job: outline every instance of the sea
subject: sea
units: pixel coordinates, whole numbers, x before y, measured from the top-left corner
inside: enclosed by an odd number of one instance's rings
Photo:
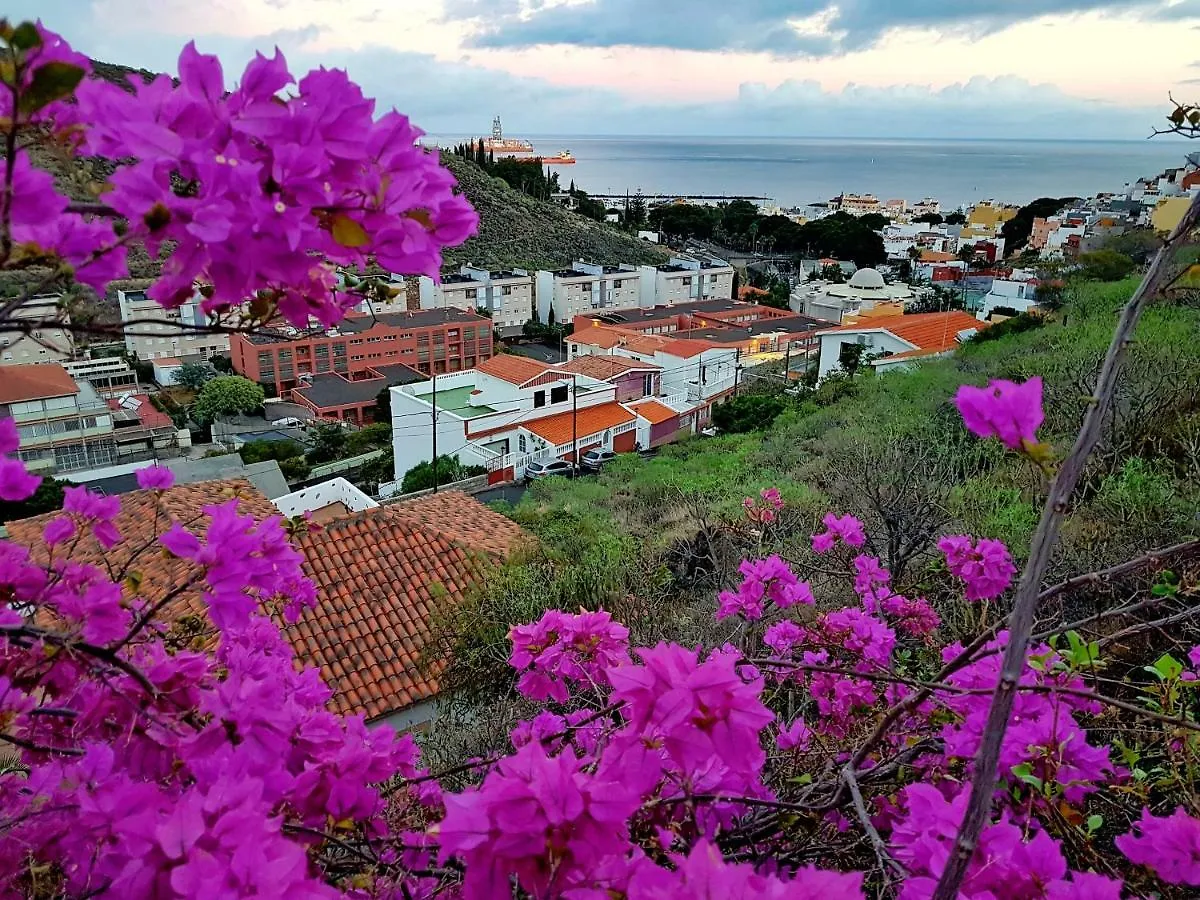
[[[1185,155],[1197,148],[1182,140],[1113,141],[674,137],[522,135],[548,156],[567,148],[577,160],[577,165],[557,167],[564,188],[574,179],[576,185],[592,194],[622,194],[638,190],[648,194],[685,195],[738,195],[768,198],[782,207],[795,207],[847,193],[871,193],[883,200],[901,198],[912,202],[933,196],[948,209],[989,199],[1020,205],[1041,196],[1092,196],[1101,192],[1119,192],[1125,184],[1183,164]]]

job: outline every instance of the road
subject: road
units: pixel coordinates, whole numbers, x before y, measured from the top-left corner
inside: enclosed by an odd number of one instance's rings
[[[515,344],[510,347],[514,354],[523,356],[551,364],[565,362],[565,354],[561,353],[557,347],[552,347],[538,343],[530,343],[528,344]]]

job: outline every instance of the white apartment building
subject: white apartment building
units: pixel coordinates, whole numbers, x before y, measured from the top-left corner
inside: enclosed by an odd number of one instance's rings
[[[146,296],[145,290],[125,291],[118,290],[117,294],[123,322],[141,322],[125,333],[126,350],[141,360],[146,361],[195,355],[206,359],[229,352],[229,337],[225,334],[206,333],[190,326],[205,326],[206,320],[200,305],[201,298],[197,295],[176,309],[168,310]]]
[[[689,255],[675,255],[665,265],[640,267],[641,279],[641,307],[648,308],[711,300],[732,300],[734,268],[726,262],[715,257],[697,257]]]
[[[0,333],[0,365],[4,366],[35,363],[62,362],[70,359],[74,352],[72,332],[60,326],[71,322],[67,313],[59,308],[60,295],[47,294],[34,296],[26,300],[10,314],[13,319],[39,322],[38,328],[29,333],[13,331]]]
[[[519,336],[533,313],[533,278],[526,270],[520,269],[494,271],[464,264],[457,273],[444,274],[439,283],[424,275],[419,278],[420,308],[429,310],[452,307],[471,312],[481,309],[487,310],[491,317],[494,329],[504,337]]]
[[[1000,279],[995,279],[988,294],[983,299],[983,304],[976,317],[981,321],[986,321],[997,307],[1008,307],[1020,313],[1026,312],[1036,304],[1036,286],[1030,282]]]
[[[642,271],[631,265],[609,266],[578,261],[569,269],[553,271],[538,271],[536,277],[536,298],[539,321],[548,325],[553,310],[555,323],[570,323],[576,315],[638,308],[642,303]]]

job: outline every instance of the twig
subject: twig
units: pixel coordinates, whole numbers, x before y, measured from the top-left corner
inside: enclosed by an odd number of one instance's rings
[[[884,841],[871,821],[852,766],[846,765],[842,770],[842,777],[849,789],[858,818],[876,854],[887,889],[891,890],[893,886],[886,871],[890,868],[899,879],[905,879],[908,873],[890,854]]]
[[[1096,387],[1074,445],[1052,482],[1008,622],[1009,636],[998,681],[975,762],[969,802],[955,844],[931,900],[955,900],[986,820],[990,818],[1001,746],[1008,727],[1039,600],[1039,588],[1055,546],[1063,518],[1086,463],[1099,438],[1103,423],[1117,386],[1121,366],[1143,310],[1150,299],[1158,295],[1163,283],[1168,279],[1175,248],[1200,219],[1200,195],[1196,197],[1157,255],[1139,286],[1123,310],[1104,361]]]

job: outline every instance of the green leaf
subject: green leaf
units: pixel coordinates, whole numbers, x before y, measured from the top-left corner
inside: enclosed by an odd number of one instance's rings
[[[1089,834],[1094,834],[1103,824],[1103,817],[1098,814],[1093,814],[1086,820],[1086,827]]]
[[[369,243],[369,236],[361,224],[345,214],[338,214],[333,217],[330,230],[335,241],[342,246],[350,248],[357,248],[365,246]]]
[[[9,39],[9,43],[15,50],[26,51],[42,45],[42,38],[33,22],[26,21],[17,26]]]
[[[1034,787],[1039,791],[1043,791],[1044,785],[1043,780],[1032,774],[1032,766],[1028,763],[1023,763],[1011,768],[1012,774],[1021,781]]]
[[[1183,666],[1169,654],[1164,654],[1154,664],[1153,670],[1157,672],[1163,680],[1167,680],[1177,678],[1183,671]]]
[[[59,62],[49,62],[34,70],[30,84],[22,93],[20,99],[20,111],[27,114],[35,112],[53,102],[70,96],[86,74],[81,67]]]

